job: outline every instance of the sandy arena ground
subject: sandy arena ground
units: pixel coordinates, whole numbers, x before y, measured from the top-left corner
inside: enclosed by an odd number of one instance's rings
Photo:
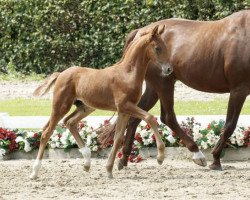
[[[28,176],[30,174],[33,161],[23,160],[0,161],[0,200],[15,199],[22,200],[37,199],[41,200],[46,199],[66,200],[77,199],[114,199],[118,200],[125,199],[134,199],[138,200],[155,199],[166,199],[170,200],[187,199],[198,199],[229,200],[234,199],[241,200],[249,199],[250,195],[250,161],[238,162],[230,162],[224,163],[224,171],[210,171],[208,167],[202,168],[187,160],[166,160],[162,166],[158,166],[155,159],[148,159],[138,164],[130,164],[127,171],[119,171],[115,167],[114,174],[114,179],[109,179],[106,177],[105,168],[106,159],[93,159],[91,171],[88,173],[83,171],[82,159],[69,159],[65,160],[44,160],[42,168],[40,172],[40,177],[36,180],[30,180]]]

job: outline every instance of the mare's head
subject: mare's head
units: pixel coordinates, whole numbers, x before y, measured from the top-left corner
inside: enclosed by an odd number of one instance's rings
[[[147,56],[150,61],[150,64],[155,65],[153,66],[159,67],[162,72],[163,75],[169,75],[172,73],[173,69],[169,63],[169,61],[167,57],[167,49],[166,45],[162,39],[161,36],[165,28],[165,26],[164,25],[161,29],[157,24],[149,33],[144,33],[148,35],[148,40],[149,44],[147,46]]]

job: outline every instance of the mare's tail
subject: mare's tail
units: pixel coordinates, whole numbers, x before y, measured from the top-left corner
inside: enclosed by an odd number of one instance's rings
[[[34,90],[36,91],[33,92],[33,96],[38,96],[36,97],[42,96],[48,92],[49,90],[54,84],[60,74],[59,72],[56,72],[54,73],[49,77],[46,79],[44,83]]]
[[[109,146],[113,143],[115,132],[116,122],[113,123],[115,124],[108,124],[103,126],[96,131],[98,135],[98,142],[100,143],[101,147],[101,148],[105,148]]]

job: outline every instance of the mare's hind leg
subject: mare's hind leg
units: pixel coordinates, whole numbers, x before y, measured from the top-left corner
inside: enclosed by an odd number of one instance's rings
[[[123,156],[120,160],[119,158],[118,167],[119,170],[123,169],[124,166],[127,166],[128,160],[128,158],[131,152],[133,143],[134,141],[134,137],[137,127],[141,121],[141,119],[131,117],[128,122],[127,130],[124,143],[123,146],[122,153],[123,151]],[[142,96],[140,101],[138,105],[138,107],[142,108],[143,110],[148,111],[155,105],[158,99],[158,95],[157,94],[147,82],[147,85],[146,90]]]
[[[64,123],[66,126],[70,131],[74,137],[79,148],[79,150],[82,154],[85,160],[84,165],[84,167],[85,171],[89,171],[91,162],[90,160],[91,158],[91,150],[87,147],[79,134],[78,128],[78,124],[80,120],[84,118],[94,111],[95,109],[89,107],[83,104],[79,106],[78,106],[75,111],[68,116],[64,119]]]
[[[38,174],[38,172],[41,166],[41,162],[43,157],[44,151],[48,141],[52,134],[55,128],[58,123],[70,109],[71,106],[73,102],[73,99],[69,98],[64,98],[64,101],[60,101],[57,97],[56,102],[53,102],[53,108],[51,116],[48,123],[45,126],[43,132],[41,136],[39,149],[37,157],[35,162],[33,166],[33,170],[31,175],[30,176],[31,179],[33,179],[37,178]]]
[[[121,114],[123,113],[118,113],[118,117],[117,122],[115,129],[114,143],[108,159],[108,161],[106,165],[106,169],[108,174],[108,177],[111,178],[113,177],[112,172],[115,159],[117,152],[119,148],[122,144],[124,136],[124,134],[129,117],[129,115]]]
[[[234,131],[236,127],[240,112],[245,101],[247,95],[244,89],[242,90],[237,90],[237,89],[230,92],[230,96],[228,106],[226,122],[224,126],[224,130],[220,138],[212,152],[214,161],[213,162],[209,167],[214,170],[222,170],[222,169],[220,161],[220,156],[224,147],[225,147],[227,141]]]

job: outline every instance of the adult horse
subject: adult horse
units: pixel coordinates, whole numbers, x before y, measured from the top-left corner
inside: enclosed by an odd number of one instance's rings
[[[223,131],[219,140],[212,152],[213,156],[213,162],[209,167],[214,170],[221,170],[220,155],[226,144],[227,139],[231,136],[236,126],[241,109],[246,98],[250,91],[250,10],[245,10],[233,14],[223,19],[216,21],[196,21],[177,19],[168,19],[156,22],[140,29],[132,31],[128,36],[125,47],[140,38],[140,34],[153,26],[157,25],[165,27],[162,37],[168,49],[165,55],[168,61],[168,65],[174,68],[174,72],[169,76],[163,76],[162,71],[149,65],[146,76],[147,86],[146,90],[138,106],[146,110],[153,108],[159,97],[161,105],[161,121],[170,127],[176,134],[180,136],[189,150],[194,152],[198,152],[198,147],[183,131],[178,124],[174,110],[174,85],[176,80],[179,80],[188,86],[197,90],[214,93],[230,93],[226,121]],[[127,165],[128,155],[130,155],[131,149],[136,128],[140,121],[136,119],[130,119],[123,151],[123,157],[120,161],[118,167],[120,169]]]

